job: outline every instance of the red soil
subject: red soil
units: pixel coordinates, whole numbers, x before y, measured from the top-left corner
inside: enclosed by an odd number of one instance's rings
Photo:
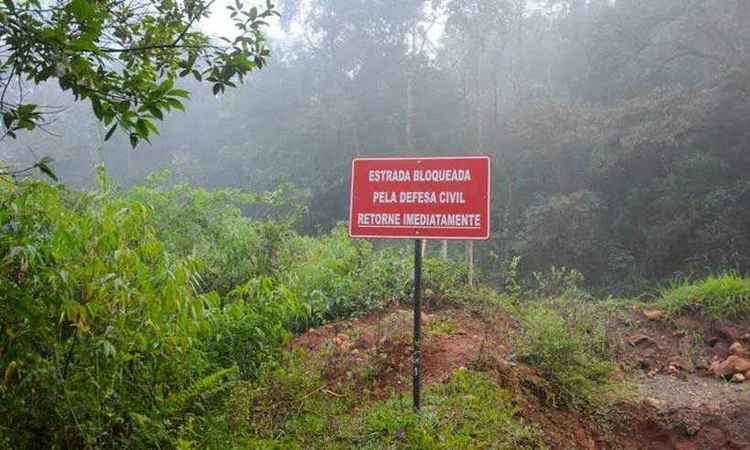
[[[621,335],[620,355],[624,371],[618,375],[636,382],[638,389],[634,398],[613,408],[608,423],[613,424],[607,431],[594,421],[575,412],[556,408],[545,402],[544,383],[533,368],[510,362],[511,347],[509,338],[515,326],[511,317],[500,314],[487,319],[457,308],[430,310],[423,314],[422,368],[424,384],[444,382],[455,369],[466,367],[491,373],[502,386],[514,392],[520,416],[540,429],[552,449],[604,449],[608,448],[637,449],[750,449],[750,382],[737,386],[704,377],[707,361],[726,347],[716,342],[728,342],[747,330],[735,324],[707,325],[697,318],[683,318],[676,321],[648,320],[638,312],[625,313],[617,326]],[[404,393],[411,389],[412,317],[410,310],[396,307],[351,321],[341,322],[310,330],[290,343],[293,349],[303,349],[314,356],[330,389],[351,389],[366,398],[384,399],[395,391]]]

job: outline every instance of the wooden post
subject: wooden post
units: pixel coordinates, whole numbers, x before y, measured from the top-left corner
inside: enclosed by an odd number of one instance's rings
[[[441,255],[442,259],[447,260],[448,260],[448,240],[442,240]]]

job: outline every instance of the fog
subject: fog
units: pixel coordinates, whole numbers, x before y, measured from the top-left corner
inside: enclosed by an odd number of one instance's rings
[[[272,53],[267,67],[251,73],[244,85],[215,97],[210,86],[185,78],[181,84],[192,93],[185,112],[171,112],[159,126],[161,134],[133,149],[120,133],[104,143],[105,128],[96,121],[88,103],[76,103],[54,85],[27,86],[27,95],[40,104],[66,108],[42,129],[0,142],[0,158],[12,165],[22,165],[49,155],[62,182],[78,188],[94,187],[94,168],[100,161],[123,188],[140,183],[154,170],[169,169],[174,182],[271,190],[288,183],[297,187],[309,209],[301,231],[312,233],[327,230],[347,217],[349,162],[356,155],[491,155],[493,163],[492,239],[476,251],[490,273],[511,257],[520,256],[525,270],[534,271],[556,266],[576,267],[595,285],[605,285],[614,292],[626,285],[637,290],[638,282],[717,268],[746,271],[750,268],[750,125],[750,2],[743,0],[580,0],[539,2],[516,0],[284,0],[280,6],[283,16],[268,32]],[[226,28],[222,13],[217,12],[203,29],[218,35]]]

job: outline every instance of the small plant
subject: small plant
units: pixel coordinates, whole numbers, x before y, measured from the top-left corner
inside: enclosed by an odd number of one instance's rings
[[[465,265],[453,261],[435,258],[426,258],[423,262],[423,288],[426,294],[432,294],[438,296],[442,296],[449,292],[462,288],[467,285],[468,279],[468,270]]]
[[[584,281],[583,275],[575,269],[571,269],[564,267],[559,267],[552,266],[548,272],[532,272],[534,289],[533,290],[534,294],[540,297],[558,297],[562,296],[575,297],[588,296],[582,288]]]
[[[502,262],[500,266],[500,272],[501,284],[504,292],[515,297],[520,296],[523,291],[523,287],[519,279],[519,267],[521,259],[518,255]]]
[[[401,348],[408,348],[410,344],[410,333],[411,315],[403,311],[398,311],[389,315],[383,320],[377,324],[376,331],[376,343],[374,348],[368,357],[367,366],[364,370],[365,381],[371,382],[380,378],[390,370],[394,369],[394,362],[389,352],[397,352]]]
[[[263,370],[265,365],[274,363],[283,346],[290,337],[290,330],[301,328],[307,321],[309,309],[297,299],[295,295],[283,286],[278,286],[271,278],[260,278],[251,280],[230,293],[226,304],[221,310],[213,309],[210,316],[212,325],[210,334],[204,337],[202,344],[212,363],[220,367],[238,367],[241,380],[255,377]]]
[[[448,318],[443,317],[430,323],[427,327],[427,333],[432,335],[439,336],[445,336],[454,334],[460,330],[460,324],[455,320]]]

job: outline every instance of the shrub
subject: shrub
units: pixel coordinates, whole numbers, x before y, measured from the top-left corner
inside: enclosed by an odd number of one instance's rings
[[[166,186],[161,178],[167,174],[156,174],[151,177],[149,186],[136,186],[125,194],[131,200],[150,205],[152,209],[151,221],[157,236],[165,245],[167,251],[181,257],[193,257],[201,262],[199,273],[201,292],[217,291],[221,296],[256,276],[269,276],[282,267],[282,263],[279,259],[280,248],[293,234],[291,227],[296,219],[295,208],[275,220],[252,220],[244,216],[244,209],[275,206],[286,211],[287,205],[280,197],[284,192],[260,194],[246,190],[232,189],[219,189],[211,190],[183,185]]]
[[[390,300],[403,298],[408,291],[410,269],[402,254],[392,251],[376,252],[368,241],[349,239],[343,227],[338,227],[328,234],[318,239],[307,237],[298,237],[286,248],[296,254],[292,257],[288,271],[280,276],[282,280],[299,298],[311,307],[311,324],[320,324],[326,321],[351,317],[379,308]]]
[[[565,267],[559,267],[552,266],[547,272],[532,272],[533,281],[531,291],[536,297],[583,297],[587,296],[582,287],[584,280],[583,274],[574,269],[569,269]]]
[[[426,294],[444,295],[449,294],[466,286],[468,282],[468,270],[465,264],[449,260],[434,258],[426,258],[423,262],[423,288]]]
[[[603,353],[606,349],[605,333],[594,320],[581,320],[580,314],[567,320],[565,316],[549,306],[533,305],[526,309],[522,317],[523,333],[516,340],[516,350],[521,360],[538,368],[543,382],[546,386],[545,393],[547,400],[556,405],[583,410],[594,410],[604,394],[610,389],[609,376],[613,370],[613,365],[604,359]]]
[[[713,319],[735,318],[746,317],[750,314],[750,279],[733,273],[721,275],[712,275],[700,281],[693,283],[687,280],[673,283],[660,292],[661,297],[657,304],[672,312],[700,312]]]
[[[204,339],[203,344],[212,363],[219,367],[238,367],[241,380],[256,377],[266,365],[274,363],[278,358],[279,353],[290,337],[290,330],[300,329],[307,323],[310,310],[287,288],[277,285],[272,278],[254,279],[232,291],[228,296],[229,300],[222,310],[212,309],[210,318],[213,326],[210,332]]]
[[[187,390],[211,374],[206,360],[196,344],[196,338],[207,329],[206,310],[217,303],[217,297],[195,295],[194,261],[168,255],[148,220],[152,211],[148,205],[103,193],[80,195],[38,182],[28,182],[17,185],[5,185],[0,193],[0,313],[2,358],[0,368],[5,374],[0,411],[0,431],[16,448],[91,448],[108,447],[149,448],[167,443],[181,419],[167,401],[172,395]]]
[[[499,284],[502,288],[503,292],[511,296],[518,297],[524,290],[519,278],[519,274],[520,256],[514,256],[500,262],[499,271]]]

